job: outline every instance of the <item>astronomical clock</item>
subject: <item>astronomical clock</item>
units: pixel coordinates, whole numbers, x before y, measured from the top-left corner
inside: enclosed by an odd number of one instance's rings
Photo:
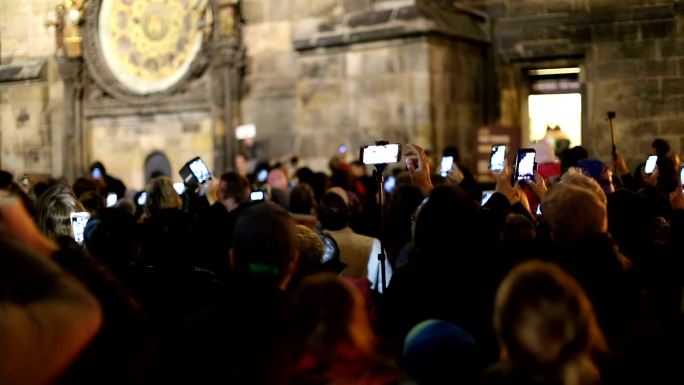
[[[123,101],[131,103],[151,101],[172,92],[202,64],[200,58],[203,45],[210,37],[213,20],[212,8],[207,0],[91,0],[86,9],[86,32],[83,39],[85,60],[94,79],[105,91]]]

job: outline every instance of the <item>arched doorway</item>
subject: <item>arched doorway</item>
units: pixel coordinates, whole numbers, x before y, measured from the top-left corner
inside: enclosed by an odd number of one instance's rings
[[[146,158],[144,167],[145,183],[149,182],[151,178],[158,176],[162,176],[171,177],[172,172],[170,163],[167,156],[163,152],[159,151],[155,151],[150,154]]]

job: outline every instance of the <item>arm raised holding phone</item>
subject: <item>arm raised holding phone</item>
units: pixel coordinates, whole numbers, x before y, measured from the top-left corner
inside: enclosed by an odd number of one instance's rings
[[[430,177],[430,173],[428,160],[424,150],[421,147],[414,144],[406,144],[405,149],[406,165],[412,182],[420,189],[424,196],[428,196],[432,190],[433,186]]]

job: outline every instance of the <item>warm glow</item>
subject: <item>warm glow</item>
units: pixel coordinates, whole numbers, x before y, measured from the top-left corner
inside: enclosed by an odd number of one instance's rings
[[[580,68],[576,67],[570,67],[568,68],[558,68],[540,69],[530,70],[528,74],[535,76],[563,75],[568,74],[580,74]]]
[[[581,94],[577,93],[570,94],[550,94],[530,95],[528,100],[530,125],[529,123],[530,143],[545,138],[547,125],[553,127],[558,125],[571,141],[570,145],[573,146],[581,145]]]

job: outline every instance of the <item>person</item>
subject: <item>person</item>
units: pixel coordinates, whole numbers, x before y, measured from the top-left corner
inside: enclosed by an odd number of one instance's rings
[[[108,174],[104,166],[100,161],[95,161],[89,168],[92,178],[102,185],[102,195],[105,196],[110,193],[115,193],[117,196],[117,200],[124,198],[126,191],[126,186],[122,181]]]
[[[230,256],[230,264],[233,271],[232,279],[225,281],[225,287],[213,303],[198,311],[186,320],[176,341],[175,354],[178,362],[166,368],[175,368],[169,373],[176,381],[180,380],[190,383],[216,384],[220,383],[259,384],[271,383],[275,361],[273,354],[281,328],[281,310],[285,300],[285,294],[296,270],[299,258],[294,223],[288,213],[273,203],[267,202],[247,208],[237,221]]]
[[[338,245],[340,252],[340,260],[347,265],[342,275],[346,277],[368,281],[372,290],[380,293],[383,292],[380,262],[378,256],[381,251],[380,240],[355,233],[349,226],[349,211],[348,200],[346,192],[339,188],[332,188],[322,197],[319,207],[318,218],[322,225],[329,233]],[[390,283],[392,275],[392,267],[386,258],[385,263],[386,280],[385,285]]]
[[[591,302],[578,283],[558,265],[540,261],[530,261],[519,265],[511,271],[497,290],[493,320],[501,348],[499,362],[484,374],[484,384],[498,385],[507,384],[535,384],[592,385],[601,383],[601,373],[593,355],[607,352],[607,345],[596,319]]]
[[[83,212],[85,209],[73,194],[69,188],[61,184],[57,184],[49,188],[40,198],[37,204],[38,210],[38,222],[41,232],[52,239],[56,239],[61,236],[65,236],[74,237],[73,230],[71,224],[70,214],[76,212]]]
[[[469,196],[456,186],[436,187],[417,211],[413,233],[415,252],[408,261],[397,269],[383,297],[381,320],[384,332],[396,349],[400,350],[407,334],[416,324],[429,319],[440,319],[454,323],[473,336],[478,344],[478,365],[494,354],[495,346],[493,335],[487,326],[490,313],[488,305],[493,297],[496,286],[494,272],[491,266],[491,242],[481,242],[483,229],[480,208]],[[478,245],[478,253],[474,254],[472,245]]]
[[[416,325],[409,333],[404,344],[403,356],[407,373],[421,385],[438,385],[443,384],[460,385],[475,384],[478,376],[475,340],[471,335],[452,323],[441,320],[427,320]]]
[[[52,258],[59,250],[55,243],[40,232],[19,201],[3,193],[0,197],[0,248],[4,251],[0,262],[1,280],[0,291],[0,305],[3,310],[0,316],[0,338],[3,342],[0,346],[0,376],[3,384],[39,385],[56,382],[89,344],[101,328],[103,319],[101,307],[96,298],[79,282],[55,263]]]
[[[472,197],[477,200],[479,197],[481,192],[473,174],[462,162],[459,149],[454,146],[449,146],[444,149],[443,154],[444,157],[453,157],[453,162],[454,166],[462,175],[457,182],[458,186],[466,192]]]
[[[577,167],[583,174],[592,178],[599,184],[606,195],[615,192],[615,187],[613,183],[613,177],[612,172],[608,166],[600,160],[590,159],[584,159],[579,161]]]
[[[279,345],[279,371],[276,384],[282,385],[337,384],[343,385],[364,384],[391,385],[400,383],[402,376],[392,363],[380,355],[377,350],[377,340],[372,330],[363,298],[352,285],[330,273],[308,276],[293,294],[285,309],[284,322],[287,334]]]
[[[632,262],[620,252],[617,245],[608,232],[606,204],[599,197],[603,192],[598,186],[592,191],[579,186],[560,182],[548,191],[542,201],[545,219],[551,231],[552,249],[548,252],[579,281],[594,305],[602,329],[606,331],[608,340],[614,348],[622,343],[626,335],[629,322],[627,315],[635,294],[629,274]],[[586,179],[596,184],[591,178]]]
[[[237,219],[244,210],[251,205],[250,200],[250,194],[251,190],[249,182],[245,177],[233,172],[228,172],[221,175],[216,191],[217,201],[200,213],[195,220],[196,236],[196,243],[199,251],[197,261],[199,265],[222,276],[228,273],[228,253],[231,246],[235,224]]]
[[[166,177],[156,177],[151,180],[146,188],[147,198],[143,210],[143,214],[141,218],[141,222],[145,222],[152,216],[157,214],[163,210],[168,209],[173,209],[180,210],[182,207],[182,201],[178,194],[173,187],[173,181]]]
[[[290,203],[289,210],[294,219],[300,224],[312,227],[314,227],[319,224],[315,214],[316,204],[313,188],[306,183],[300,183],[295,187],[293,188],[290,194]]]

